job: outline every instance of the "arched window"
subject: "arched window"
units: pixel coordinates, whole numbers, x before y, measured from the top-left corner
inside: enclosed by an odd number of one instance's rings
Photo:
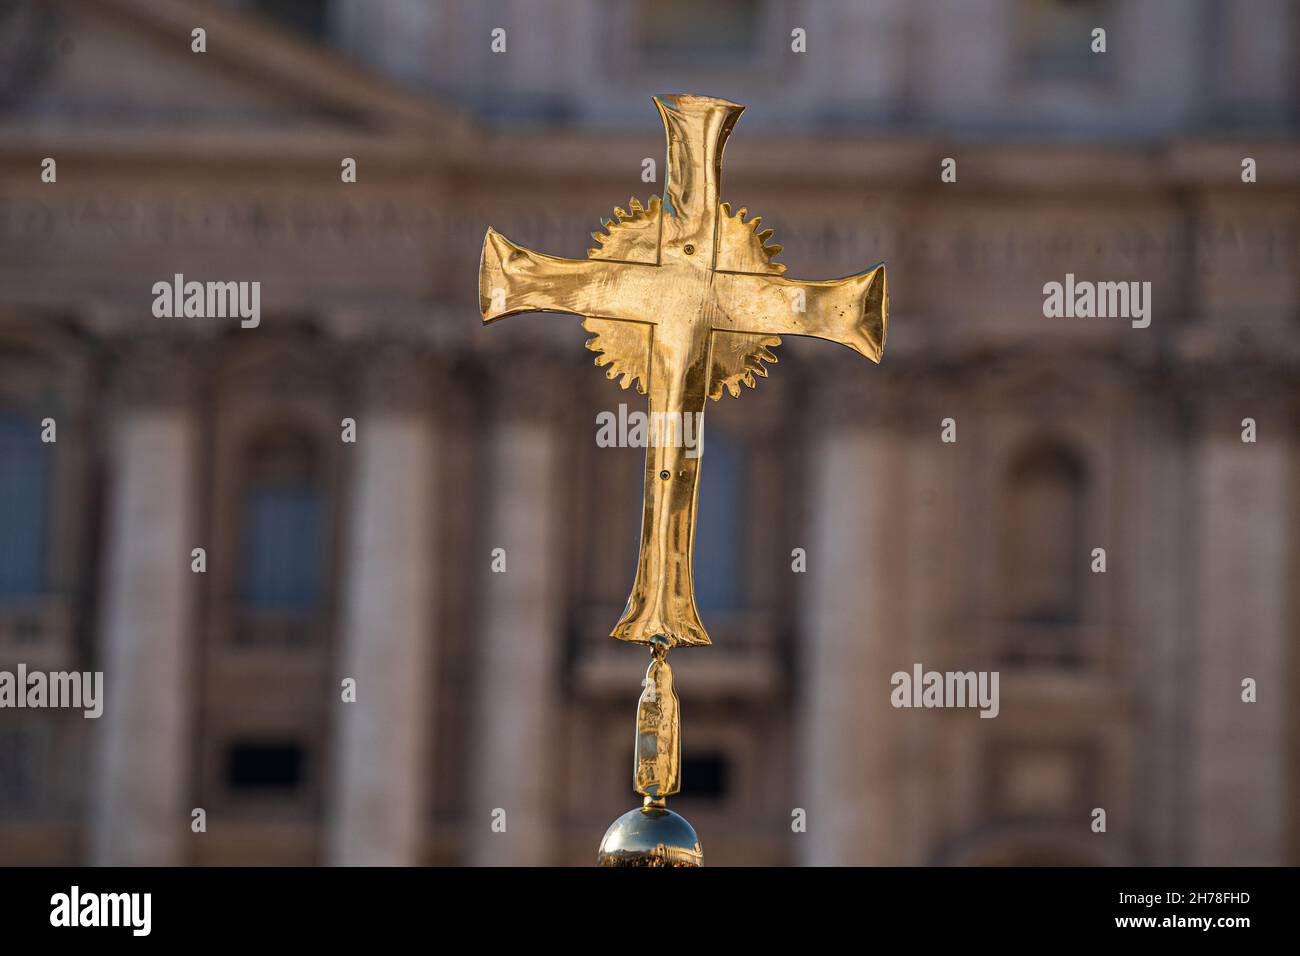
[[[261,436],[249,445],[244,462],[243,509],[243,547],[239,572],[241,605],[247,610],[306,612],[316,607],[320,593],[323,513],[319,456],[311,437],[296,431],[279,431]]]
[[[40,427],[35,420],[10,411],[0,410],[0,600],[36,596],[44,589],[46,508],[48,456],[47,446],[41,442]]]
[[[1070,450],[1052,443],[1033,446],[1014,459],[1008,473],[1003,499],[1004,558],[1002,593],[1008,597],[1008,616],[1013,623],[1037,626],[1057,626],[1078,623],[1082,616],[1082,592],[1088,557],[1083,541],[1086,474],[1081,460]]]
[[[699,485],[694,567],[695,596],[700,610],[726,611],[739,609],[744,602],[745,517],[746,488],[743,447],[736,437],[723,428],[708,423],[704,433],[702,472]]]

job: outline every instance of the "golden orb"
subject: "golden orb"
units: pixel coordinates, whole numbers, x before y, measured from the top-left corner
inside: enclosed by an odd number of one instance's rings
[[[606,831],[598,852],[597,865],[608,867],[699,867],[703,865],[702,848],[694,828],[681,816],[665,807],[648,804],[623,814]]]

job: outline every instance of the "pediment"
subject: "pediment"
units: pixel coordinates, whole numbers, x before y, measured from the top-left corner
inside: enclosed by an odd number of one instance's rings
[[[23,125],[35,119],[43,129],[93,132],[103,126],[118,134],[132,131],[207,132],[229,128],[246,132],[322,130],[415,133],[463,129],[464,122],[453,112],[423,96],[413,94],[252,13],[217,6],[167,0],[99,0],[95,3],[0,1],[0,122]],[[206,29],[206,53],[191,51],[191,30]]]

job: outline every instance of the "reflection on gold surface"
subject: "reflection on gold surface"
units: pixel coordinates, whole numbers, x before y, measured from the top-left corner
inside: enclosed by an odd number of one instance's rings
[[[772,232],[719,200],[723,147],[743,107],[723,100],[685,94],[655,98],[667,135],[665,198],[615,209],[585,261],[563,259],[524,249],[490,228],[485,238],[479,276],[480,307],[485,322],[524,312],[553,311],[581,314],[593,337],[588,343],[609,378],[648,394],[649,412],[703,415],[707,399],[732,394],[766,376],[781,335],[804,335],[837,342],[879,363],[884,349],[888,299],[883,265],[841,280],[791,281],[773,259],[782,247],[768,244]],[[693,589],[693,544],[700,461],[678,445],[664,444],[647,449],[640,556],[628,604],[611,636],[642,644],[660,638],[670,646],[711,644],[696,608]]]
[[[698,446],[691,456],[682,442],[655,442],[647,449],[640,554],[630,598],[611,636],[655,647],[638,707],[633,785],[646,804],[615,821],[603,839],[597,862],[612,866],[702,866],[702,849],[691,825],[663,805],[666,797],[680,790],[680,742],[678,704],[666,655],[672,646],[711,644],[697,611],[693,587],[693,549],[704,410],[708,399],[718,400],[725,389],[734,397],[766,374],[782,335],[803,335],[837,342],[878,363],[884,351],[888,300],[883,264],[849,278],[825,281],[789,280],[774,259],[782,247],[769,244],[773,230],[758,231],[761,220],[720,201],[721,162],[725,142],[744,107],[723,100],[689,95],[655,97],[668,139],[664,197],[615,209],[585,261],[557,258],[520,247],[491,228],[485,237],[479,275],[480,306],[484,323],[521,312],[554,311],[582,314],[596,363],[609,378],[648,394],[649,411],[679,421],[695,415]]]

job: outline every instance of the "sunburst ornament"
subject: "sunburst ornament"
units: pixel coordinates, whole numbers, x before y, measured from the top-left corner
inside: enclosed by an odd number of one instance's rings
[[[710,377],[709,397],[717,401],[725,391],[738,398],[741,384],[751,388],[769,372],[763,363],[776,364],[777,358],[770,350],[780,345],[780,336],[730,332],[715,332]],[[582,327],[592,334],[585,347],[598,354],[594,363],[625,389],[634,384],[638,393],[645,394],[649,368],[648,338],[644,331],[628,323],[587,316]],[[588,249],[588,258],[651,264],[657,251],[662,203],[658,196],[651,196],[644,207],[634,196],[629,203],[630,212],[616,206],[613,218],[602,221],[604,231],[591,234],[601,247]],[[759,231],[761,216],[745,221],[748,210],[743,207],[733,216],[729,203],[721,203],[718,222],[719,267],[731,272],[783,274],[786,266],[773,260],[784,247],[766,244],[774,230]]]

